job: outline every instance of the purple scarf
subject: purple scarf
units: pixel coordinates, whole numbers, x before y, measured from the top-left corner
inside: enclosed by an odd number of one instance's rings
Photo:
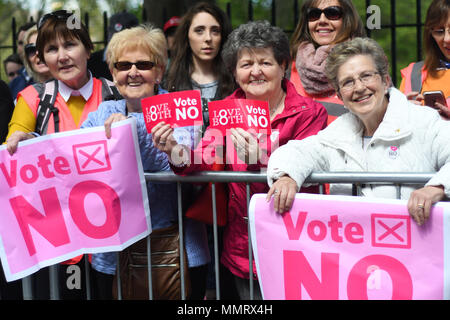
[[[296,59],[296,67],[300,77],[303,86],[306,92],[311,95],[316,95],[327,96],[334,94],[335,90],[329,82],[325,74],[325,69],[326,59],[329,53],[332,49],[334,45],[319,46],[316,50],[312,43],[308,42],[301,42],[298,48]]]

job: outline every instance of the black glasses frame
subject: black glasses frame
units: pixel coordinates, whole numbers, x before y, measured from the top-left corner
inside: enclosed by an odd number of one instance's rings
[[[38,23],[37,25],[37,29],[40,30],[47,20],[51,19],[66,20],[74,14],[65,10],[59,10],[44,15],[40,18]]]
[[[122,71],[126,71],[131,69],[134,64],[138,70],[150,70],[156,65],[154,62],[148,61],[140,61],[134,62],[124,61],[114,62],[114,66],[117,70]]]
[[[307,17],[309,22],[311,22],[319,20],[322,14],[323,12],[328,20],[337,20],[341,19],[343,15],[343,11],[341,7],[339,6],[331,6],[323,9],[315,8],[308,8],[307,13]]]
[[[20,74],[20,70],[16,70],[18,71],[12,71],[8,73],[7,72],[7,76],[12,77],[21,75]]]
[[[36,54],[37,53],[37,49],[35,43],[30,43],[25,45],[24,50],[26,56],[31,56]]]

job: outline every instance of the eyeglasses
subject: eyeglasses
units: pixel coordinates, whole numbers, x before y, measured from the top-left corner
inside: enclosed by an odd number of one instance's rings
[[[341,19],[343,15],[343,11],[341,7],[339,6],[331,6],[321,10],[323,9],[315,8],[309,8],[307,11],[307,17],[309,22],[311,22],[319,20],[323,12],[328,20],[337,20]]]
[[[16,70],[18,71],[12,71],[8,73],[7,74],[8,77],[14,77],[20,75],[20,70]]]
[[[38,21],[37,29],[40,30],[47,20],[51,19],[52,18],[62,20],[66,20],[73,15],[72,13],[68,12],[65,10],[59,10],[57,11],[56,11],[46,14],[40,18],[39,23]]]
[[[449,35],[450,35],[450,28],[440,28],[438,29],[433,29],[431,32],[432,36],[438,39],[443,38],[444,38],[446,30]]]
[[[122,71],[126,71],[131,69],[134,64],[138,70],[151,70],[155,65],[155,63],[150,61],[138,61],[134,63],[133,62],[125,61],[121,61],[114,63],[114,66],[117,70]]]
[[[37,53],[37,49],[35,44],[34,43],[30,43],[26,45],[25,44],[24,50],[27,57],[31,57],[35,55]]]
[[[379,75],[379,73],[374,71],[368,71],[362,73],[358,76],[355,78],[350,78],[345,80],[339,84],[339,87],[341,91],[345,92],[349,92],[355,89],[356,81],[357,80],[359,79],[364,86],[367,86],[371,84],[375,81],[376,77],[376,75]]]

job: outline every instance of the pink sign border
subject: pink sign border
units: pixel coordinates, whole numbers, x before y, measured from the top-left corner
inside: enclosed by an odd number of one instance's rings
[[[82,254],[120,251],[151,234],[152,229],[150,215],[150,211],[147,193],[146,181],[140,156],[138,140],[137,136],[136,119],[132,118],[127,119],[119,122],[112,123],[112,133],[114,136],[114,128],[125,126],[129,126],[132,133],[134,146],[136,163],[139,177],[143,202],[143,207],[145,211],[145,219],[147,223],[147,230],[131,238],[120,245],[116,245],[90,248],[82,248],[57,257],[41,261],[31,267],[16,273],[11,273],[6,257],[3,241],[0,234],[0,257],[6,280],[9,281],[17,280],[28,276],[34,273],[40,269],[49,266],[62,262]],[[88,128],[58,133],[42,136],[32,139],[23,141],[19,143],[19,147],[33,144],[44,141],[61,137],[66,137],[95,132],[104,132],[104,126],[97,126],[99,127]],[[1,145],[0,150],[6,150],[6,145]]]
[[[443,279],[443,300],[450,300],[450,228],[450,202],[439,202],[434,205],[443,209],[443,241],[444,255],[443,260],[444,264]],[[297,193],[295,199],[307,199],[324,200],[371,203],[386,204],[407,205],[407,200],[375,198],[357,197],[348,196],[328,195],[311,194]],[[250,226],[250,235],[253,254],[258,275],[261,275],[258,253],[258,245],[256,239],[256,228],[255,219],[257,215],[255,209],[257,201],[262,201],[266,202],[266,198],[267,194],[254,194],[251,199],[249,205],[249,212],[248,214]],[[260,288],[264,300],[264,293],[262,283],[263,279],[260,278]],[[273,202],[271,200],[268,205],[273,206]]]

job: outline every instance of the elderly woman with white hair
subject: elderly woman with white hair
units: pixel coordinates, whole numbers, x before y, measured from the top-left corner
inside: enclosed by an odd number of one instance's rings
[[[352,171],[357,172],[435,172],[434,176],[424,186],[404,186],[401,190],[401,199],[408,199],[408,212],[420,226],[429,218],[431,206],[450,194],[450,125],[440,117],[436,110],[417,106],[407,100],[406,96],[392,86],[388,70],[388,61],[382,49],[375,41],[368,38],[355,38],[354,40],[337,45],[328,57],[326,68],[327,76],[350,112],[341,116],[326,128],[317,134],[301,141],[292,141],[276,150],[269,159],[268,170],[268,182],[271,187],[267,197],[268,201],[274,195],[274,209],[281,214],[292,207],[296,192],[312,172]],[[362,189],[362,195],[369,197],[396,198],[395,186],[390,185],[376,185],[366,184]],[[331,194],[351,195],[351,185],[331,184],[330,189]]]

